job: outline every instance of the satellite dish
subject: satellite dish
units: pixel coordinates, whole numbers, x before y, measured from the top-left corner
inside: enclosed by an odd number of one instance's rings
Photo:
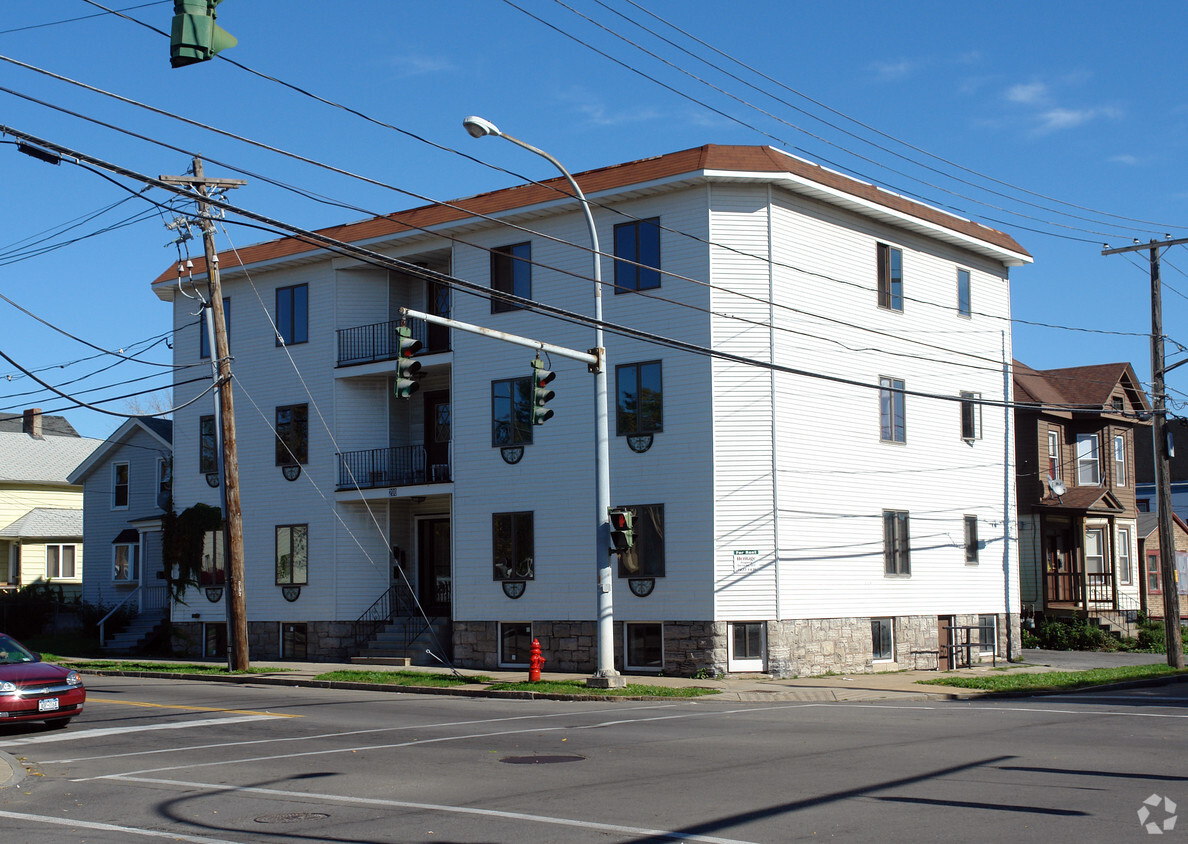
[[[1058,497],[1063,496],[1067,491],[1066,485],[1061,480],[1053,478],[1048,478],[1047,483],[1053,494]]]

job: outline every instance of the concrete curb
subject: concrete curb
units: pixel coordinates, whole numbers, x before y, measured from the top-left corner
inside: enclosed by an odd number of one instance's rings
[[[1164,686],[1188,681],[1188,673],[1174,675],[1076,687],[1065,689],[1040,690],[1001,691],[983,690],[980,694],[962,693],[953,697],[957,700],[1027,698],[1068,696],[1091,692],[1111,691]]]
[[[26,776],[26,771],[23,765],[14,757],[0,750],[0,789],[16,785],[23,781]]]
[[[250,684],[393,693],[404,693],[504,699],[594,701],[628,701],[673,700],[671,696],[574,694],[503,690],[479,688],[412,686],[294,678],[241,675],[226,676],[168,672],[101,670],[78,670],[83,674],[97,676],[116,676],[182,680],[198,680],[246,685]],[[711,694],[698,697],[679,698],[685,700],[720,699],[722,694],[732,694],[714,689]]]

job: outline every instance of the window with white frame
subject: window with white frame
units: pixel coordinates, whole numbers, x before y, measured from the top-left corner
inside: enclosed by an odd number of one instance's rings
[[[1127,481],[1126,463],[1127,465],[1126,455],[1127,451],[1126,446],[1126,437],[1121,434],[1113,436],[1114,481],[1114,486],[1119,487],[1125,487]]]
[[[1057,429],[1049,429],[1047,433],[1048,447],[1048,477],[1052,479],[1056,479],[1060,477],[1061,468],[1060,463],[1060,431]]]
[[[1093,575],[1100,575],[1105,574],[1104,532],[1099,528],[1085,530],[1084,551],[1086,574]]]
[[[1077,434],[1076,441],[1077,482],[1081,486],[1100,484],[1100,473],[1098,449],[1098,436],[1094,434]]]
[[[961,435],[963,440],[970,441],[981,438],[982,434],[981,413],[981,393],[962,391],[960,395],[961,421]]]
[[[624,628],[625,668],[637,670],[658,671],[663,669],[663,638],[662,623],[625,623]]]
[[[732,622],[729,626],[729,638],[728,669],[734,671],[763,671],[765,651],[765,624],[761,622]]]
[[[499,662],[501,666],[521,666],[528,665],[530,656],[532,639],[532,625],[528,622],[499,622],[499,639],[500,643]]]
[[[959,315],[966,317],[971,316],[971,288],[970,271],[966,269],[957,269],[957,306]]]
[[[112,463],[112,476],[113,480],[112,495],[112,509],[123,509],[129,507],[130,477],[130,468],[127,462]]]
[[[887,377],[880,377],[880,439],[885,442],[905,442],[905,423],[904,380]]]
[[[965,560],[966,564],[976,564],[978,560],[979,543],[978,536],[978,517],[975,515],[964,515],[964,538]]]
[[[1117,531],[1117,572],[1119,584],[1128,585],[1132,584],[1131,541],[1131,532],[1129,527],[1119,527]]]
[[[997,653],[997,616],[993,614],[981,614],[979,617],[979,634],[978,639],[979,653]]]
[[[46,546],[46,576],[47,580],[59,578],[76,578],[76,546],[72,544],[51,544]]]
[[[123,583],[135,582],[139,580],[139,543],[118,543],[113,545],[113,581]]]
[[[902,250],[880,243],[877,246],[877,289],[878,307],[903,312],[903,291]]]
[[[894,624],[892,618],[871,618],[872,656],[875,661],[894,661]]]
[[[910,575],[910,557],[909,514],[905,511],[883,511],[885,575],[891,576],[900,575]]]

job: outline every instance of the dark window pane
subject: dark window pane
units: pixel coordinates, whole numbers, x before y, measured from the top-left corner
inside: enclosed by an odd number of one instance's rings
[[[528,444],[532,442],[532,424],[531,420],[532,398],[532,377],[525,377],[492,382],[492,447],[502,447]]]
[[[617,434],[621,436],[659,432],[663,430],[663,409],[661,363],[657,361],[640,364],[628,364],[617,367]]]
[[[286,345],[308,342],[308,285],[298,285],[292,287],[278,288],[276,292],[277,330]],[[276,343],[280,345],[280,339]]]
[[[633,515],[634,546],[619,556],[619,566],[618,573],[620,577],[665,577],[665,547],[664,504],[659,504],[630,506],[626,507]]]
[[[624,259],[615,262],[615,284],[617,293],[660,287],[660,230],[658,218],[616,225],[614,232],[614,246],[616,258]]]
[[[617,435],[630,435],[639,433],[638,426],[639,413],[638,374],[638,365],[624,365],[616,368],[617,380],[618,403],[617,410]]]
[[[958,273],[958,311],[961,316],[971,316],[971,310],[970,271],[959,268]]]
[[[494,290],[526,299],[531,299],[531,251],[529,242],[507,246],[499,247],[491,251],[491,285]],[[491,304],[492,313],[520,309],[524,306],[493,298]]]
[[[531,623],[502,623],[500,627],[500,663],[508,665],[528,665],[532,640]]]
[[[308,460],[308,412],[307,405],[284,406],[276,408],[276,465],[305,464]]]
[[[492,518],[493,562],[493,580],[534,580],[534,565],[533,512],[520,512],[518,513],[495,513]]]
[[[629,668],[663,669],[662,625],[656,624],[627,624],[625,632],[626,652],[626,663]]]
[[[211,474],[218,471],[218,462],[215,419],[214,415],[200,416],[200,462],[199,471],[203,474]]]

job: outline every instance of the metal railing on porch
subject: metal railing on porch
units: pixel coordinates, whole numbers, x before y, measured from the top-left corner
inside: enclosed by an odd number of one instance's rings
[[[167,610],[168,604],[168,590],[166,586],[154,584],[149,586],[142,585],[138,586],[129,593],[98,622],[100,646],[106,644],[106,623],[122,609],[130,615],[135,616],[147,611]]]
[[[399,346],[398,328],[402,325],[402,321],[389,321],[337,330],[337,365],[341,367],[394,359],[398,356]],[[413,337],[423,344],[422,354],[447,351],[447,348],[435,348],[431,343],[431,333],[428,325],[423,319],[409,318],[406,323]]]
[[[338,453],[338,470],[337,489],[364,489],[450,482],[451,478],[449,462],[429,464],[426,447],[418,445],[373,449]]]

